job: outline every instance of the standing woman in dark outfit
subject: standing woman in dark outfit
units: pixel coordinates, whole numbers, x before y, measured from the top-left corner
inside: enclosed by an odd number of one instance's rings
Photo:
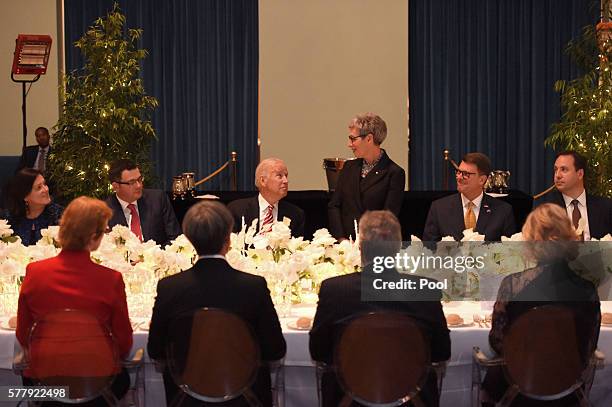
[[[25,246],[34,245],[41,237],[41,230],[58,224],[64,208],[52,202],[46,182],[40,171],[29,168],[23,168],[9,182],[7,190],[6,209],[3,215],[7,220],[16,234]]]
[[[385,150],[380,147],[387,134],[387,125],[381,117],[373,113],[364,113],[353,118],[349,124],[348,146],[357,159],[346,162],[340,173],[337,187],[328,206],[329,226],[331,234],[339,240],[351,237],[355,238],[355,224],[359,222],[360,216],[368,210],[388,210],[392,212],[398,217],[402,205],[405,183],[405,173],[403,169],[390,159]]]

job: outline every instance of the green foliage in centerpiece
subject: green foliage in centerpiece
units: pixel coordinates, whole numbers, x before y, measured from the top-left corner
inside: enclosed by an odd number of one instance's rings
[[[597,195],[612,197],[612,43],[612,23],[600,23],[597,27],[591,26],[585,27],[581,36],[568,44],[567,52],[583,73],[582,76],[570,81],[556,81],[555,90],[561,93],[561,104],[564,112],[559,123],[553,124],[550,136],[545,140],[545,144],[551,146],[557,150],[576,150],[587,158],[590,167],[586,178],[587,190]]]
[[[137,42],[143,31],[138,29],[124,29],[125,19],[116,2],[113,9],[105,18],[98,18],[93,25],[75,45],[84,54],[85,67],[66,75],[60,90],[63,102],[61,116],[55,128],[53,148],[49,158],[49,173],[59,192],[67,201],[82,194],[101,198],[112,192],[106,174],[111,162],[119,158],[130,158],[139,164],[145,179],[151,179],[151,165],[149,153],[151,142],[156,136],[150,121],[150,112],[159,104],[155,98],[146,95],[139,74],[140,68],[139,63],[147,54],[146,50],[137,48]]]

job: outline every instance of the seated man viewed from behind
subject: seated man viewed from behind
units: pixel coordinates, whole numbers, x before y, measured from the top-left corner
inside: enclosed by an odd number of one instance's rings
[[[492,328],[489,335],[489,342],[492,349],[500,355],[504,354],[503,343],[504,335],[515,320],[524,313],[538,306],[551,305],[560,305],[576,311],[576,339],[584,358],[588,359],[597,345],[600,327],[600,304],[596,288],[591,282],[584,279],[571,270],[568,264],[576,255],[577,236],[564,209],[555,204],[544,204],[533,210],[527,218],[522,230],[525,240],[532,242],[526,246],[527,256],[537,262],[537,266],[519,273],[512,274],[504,278],[500,286],[492,317]],[[484,390],[490,401],[499,401],[507,388],[508,384],[501,369],[489,368],[483,384]],[[568,395],[558,405],[576,405],[575,395]],[[512,405],[517,406],[530,405],[528,400],[519,395]]]
[[[188,211],[183,222],[184,233],[198,253],[198,260],[192,268],[160,280],[157,287],[157,295],[154,306],[147,349],[150,357],[157,360],[166,360],[167,340],[171,323],[176,316],[205,307],[216,308],[231,312],[238,316],[252,328],[261,352],[261,359],[267,361],[277,360],[285,356],[286,346],[278,318],[275,310],[264,278],[233,269],[227,262],[224,256],[228,252],[233,222],[232,215],[222,203],[207,201],[193,205]],[[270,374],[268,368],[261,366],[252,389],[264,406],[272,406]],[[163,374],[168,406],[179,390],[166,366]],[[202,405],[189,397],[183,405]],[[237,398],[237,404],[245,401]],[[213,348],[207,352],[215,352]]]
[[[515,225],[512,207],[506,202],[492,197],[484,193],[484,186],[491,171],[491,163],[488,157],[482,153],[474,152],[465,155],[456,171],[457,193],[437,200],[432,203],[427,218],[423,235],[423,241],[439,241],[446,236],[451,236],[458,241],[463,238],[463,230],[472,229],[485,237],[485,241],[499,241],[502,236],[510,236],[515,233]]]
[[[284,162],[277,158],[269,158],[260,162],[256,169],[255,178],[255,184],[260,193],[256,197],[241,199],[232,202],[227,206],[234,218],[234,231],[239,232],[242,226],[242,220],[248,228],[254,219],[258,219],[258,233],[267,233],[275,222],[282,222],[285,216],[291,220],[290,227],[292,236],[298,237],[304,235],[304,213],[302,209],[282,199],[288,194],[288,171]]]
[[[111,228],[117,225],[122,225],[130,228],[133,233],[142,241],[153,240],[158,244],[163,246],[168,244],[182,233],[172,206],[166,194],[160,190],[144,188],[144,180],[136,163],[127,159],[121,159],[112,163],[109,172],[109,178],[115,193],[107,198],[106,202],[113,211],[113,215],[109,223]]]
[[[27,266],[25,278],[20,291],[16,335],[21,345],[27,349],[32,327],[37,321],[51,312],[67,309],[86,312],[109,328],[121,357],[126,358],[132,346],[132,328],[129,320],[125,289],[121,273],[95,263],[90,257],[90,252],[96,250],[100,245],[112,213],[105,203],[96,199],[85,197],[79,197],[72,201],[65,210],[61,219],[58,237],[62,250],[56,257],[31,263]],[[130,381],[128,373],[123,369],[116,378],[112,386],[113,393],[120,399],[127,391]],[[66,349],[50,341],[38,349],[60,358],[65,354],[65,361],[69,362],[72,349]],[[28,379],[29,370],[24,371],[24,384],[32,384]],[[100,396],[92,405],[107,405]],[[63,369],[70,371],[68,362],[66,366],[56,366],[59,372]],[[68,376],[74,371],[62,372]],[[81,346],[90,346],[86,342]],[[80,334],[76,330],[75,337]],[[80,343],[75,342],[75,348]]]
[[[389,211],[370,211],[363,215],[359,222],[360,242],[363,271],[327,279],[323,281],[319,294],[319,301],[310,336],[309,346],[311,357],[315,360],[331,365],[335,345],[341,331],[340,323],[348,318],[374,311],[392,311],[404,314],[415,319],[430,342],[431,362],[444,361],[450,357],[450,337],[440,301],[442,296],[440,290],[431,290],[426,298],[419,298],[420,292],[409,293],[402,297],[396,297],[393,292],[377,301],[364,301],[362,287],[371,287],[373,278],[383,278],[387,281],[411,280],[416,283],[419,277],[413,275],[401,274],[394,268],[387,268],[381,273],[373,274],[374,258],[383,252],[392,257],[399,250],[401,243],[401,229],[398,219]],[[342,398],[343,393],[333,372],[326,372],[322,377],[323,406],[337,406]],[[436,373],[431,371],[419,395],[426,406],[437,406],[439,402]]]

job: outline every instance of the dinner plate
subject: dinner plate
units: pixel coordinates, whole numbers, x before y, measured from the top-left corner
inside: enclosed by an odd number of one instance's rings
[[[308,331],[311,329],[311,325],[310,323],[308,327],[298,327],[297,324],[297,320],[292,320],[287,323],[287,327],[294,330],[303,331]]]
[[[2,319],[4,320],[0,321],[0,329],[12,331],[15,331],[15,328],[10,327],[8,323],[8,319]]]
[[[150,321],[145,321],[140,324],[139,329],[143,331],[149,331],[150,327]]]
[[[606,323],[602,322],[601,325],[601,326],[608,327],[612,327],[612,323]]]
[[[487,193],[487,195],[488,195],[495,198],[504,197],[508,196],[508,194],[506,193]]]

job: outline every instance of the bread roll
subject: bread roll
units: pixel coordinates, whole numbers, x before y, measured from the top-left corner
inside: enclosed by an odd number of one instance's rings
[[[311,327],[312,319],[308,317],[299,317],[296,322],[296,326],[301,329],[307,329]]]
[[[8,321],[8,326],[12,329],[16,329],[17,325],[17,318],[16,316],[12,316]]]
[[[601,322],[605,324],[612,324],[612,313],[603,313],[602,316]]]
[[[446,317],[447,324],[451,326],[456,325],[462,325],[464,321],[463,320],[458,314],[447,314]]]

